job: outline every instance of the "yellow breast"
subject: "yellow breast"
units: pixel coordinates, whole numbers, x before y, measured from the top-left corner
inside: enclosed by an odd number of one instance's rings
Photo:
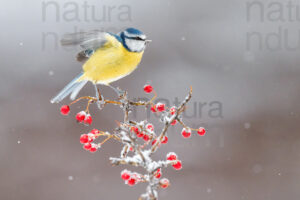
[[[105,45],[97,50],[86,62],[83,67],[84,74],[82,78],[86,80],[89,80],[95,83],[108,84],[121,78],[129,74],[136,69],[142,58],[143,52],[130,52],[118,41],[112,37]]]

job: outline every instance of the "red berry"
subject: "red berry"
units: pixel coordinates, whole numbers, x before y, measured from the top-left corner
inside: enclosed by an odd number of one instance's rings
[[[85,116],[84,123],[87,124],[91,125],[92,123],[92,118],[90,114],[88,114]]]
[[[154,176],[158,179],[161,177],[161,173],[158,173]]]
[[[94,134],[95,135],[99,134],[100,132],[100,131],[96,129],[92,129],[90,133]]]
[[[91,145],[92,145],[90,149],[90,152],[94,153],[95,152],[96,152],[98,148],[97,144],[92,143]]]
[[[179,170],[182,169],[182,165],[181,161],[177,161],[177,163],[173,165],[172,165],[175,170]]]
[[[186,128],[183,128],[181,133],[184,138],[189,138],[191,135],[191,130]]]
[[[168,141],[168,137],[166,136],[164,136],[163,140],[161,142],[162,144],[166,144]]]
[[[96,138],[94,134],[90,133],[89,132],[88,137],[89,142],[94,142],[92,141]]]
[[[145,85],[144,87],[144,91],[147,93],[151,93],[153,91],[153,87],[150,85]]]
[[[161,187],[163,188],[167,188],[170,184],[168,179],[164,178],[159,181],[161,182],[159,182]]]
[[[90,150],[92,146],[91,143],[87,143],[83,145],[83,148],[86,150]]]
[[[131,186],[132,186],[136,184],[136,179],[132,177],[127,181],[127,184]]]
[[[80,137],[80,143],[84,144],[89,142],[89,136],[86,134],[82,134]]]
[[[131,131],[137,134],[139,133],[139,129],[136,127],[131,127]]]
[[[133,151],[133,147],[131,147],[130,146],[129,151]]]
[[[121,173],[121,178],[124,180],[128,180],[130,177],[130,172],[127,170],[123,170]]]
[[[165,109],[165,104],[161,103],[157,103],[156,105],[156,109],[160,112],[164,111]]]
[[[137,137],[141,137],[140,138],[144,137],[144,136],[143,132],[139,132],[137,135]]]
[[[170,108],[170,114],[173,115],[176,113],[176,107],[174,106]]]
[[[149,141],[150,140],[149,136],[145,134],[143,137],[143,138],[145,141]]]
[[[76,114],[76,118],[78,122],[83,122],[86,116],[86,112],[84,111],[80,111],[80,112]]]
[[[153,132],[151,131],[154,131],[154,126],[150,123],[146,125],[146,127],[149,131]]]
[[[172,161],[173,160],[177,160],[177,155],[175,153],[171,152],[169,153],[168,153],[166,157],[168,158],[166,159]]]
[[[155,176],[158,180],[161,176],[161,169],[159,168],[155,173]]]
[[[151,111],[155,113],[156,111],[157,113],[156,105],[154,105],[151,107]]]
[[[62,107],[61,105],[60,111],[62,115],[68,115],[70,111],[70,107],[67,105],[63,105]]]
[[[154,145],[156,143],[157,139],[156,139],[152,141],[152,145]]]
[[[202,127],[200,127],[197,132],[200,136],[204,136],[206,132],[206,130]]]
[[[171,123],[171,125],[176,125],[177,124],[177,120],[174,119]]]

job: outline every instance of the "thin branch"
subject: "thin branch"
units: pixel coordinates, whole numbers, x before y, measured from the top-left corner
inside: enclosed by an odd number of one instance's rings
[[[170,119],[165,122],[165,125],[159,137],[157,138],[159,138],[152,147],[151,150],[151,154],[155,152],[157,149],[159,145],[162,141],[170,125],[170,120],[171,122],[175,119],[178,118],[178,117],[183,110],[187,103],[188,103],[192,96],[192,87],[191,87],[188,95],[182,103],[181,103],[176,112]]]

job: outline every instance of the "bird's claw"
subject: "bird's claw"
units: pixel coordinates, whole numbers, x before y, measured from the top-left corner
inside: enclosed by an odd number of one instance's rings
[[[97,103],[97,106],[100,110],[104,107],[105,103],[103,96],[102,97],[102,94],[100,98],[97,98],[96,105]]]
[[[119,98],[123,97],[124,95],[125,97],[125,91],[121,90],[118,86],[118,88],[116,88],[116,92]]]

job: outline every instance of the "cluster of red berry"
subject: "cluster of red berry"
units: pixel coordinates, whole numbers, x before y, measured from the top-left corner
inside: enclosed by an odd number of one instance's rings
[[[100,144],[93,143],[94,140],[99,137],[99,135],[100,131],[96,129],[93,129],[92,131],[87,134],[82,134],[80,137],[80,143],[83,144],[83,148],[88,151],[92,152],[92,153],[97,151],[101,146]]]
[[[141,129],[136,126],[132,126],[131,128],[131,132],[135,133],[138,138],[142,138],[143,140],[147,142],[152,138],[154,137],[154,126],[150,123],[149,122],[146,126],[146,127],[145,131],[139,130]]]
[[[141,130],[140,129],[138,126],[132,126],[131,128],[131,132],[135,133],[137,137],[142,139],[146,142],[147,142],[153,139],[154,137],[154,139],[151,144],[154,145],[156,143],[157,139],[155,134],[154,133],[154,128],[153,124],[149,123],[145,125],[145,131]],[[166,136],[165,135],[161,143],[164,144],[166,144],[168,141],[168,137]]]
[[[127,164],[134,163],[134,166],[141,166],[147,169],[149,173],[144,175],[136,172],[132,172],[128,170],[123,170],[121,173],[121,177],[128,186],[133,186],[141,182],[149,182],[150,185],[157,185],[162,188],[166,188],[170,185],[170,181],[166,178],[162,178],[162,168],[170,165],[176,170],[182,170],[182,163],[174,152],[171,152],[166,155],[166,160],[158,162],[152,161],[149,155],[156,151],[156,149],[160,147],[161,144],[166,144],[169,139],[166,135],[168,126],[179,124],[183,127],[181,134],[184,138],[190,138],[194,130],[196,132],[201,136],[205,135],[206,130],[202,127],[195,129],[186,126],[180,115],[185,105],[189,100],[191,96],[191,89],[189,98],[178,107],[174,106],[169,108],[163,103],[159,102],[154,105],[153,101],[156,97],[156,94],[151,85],[148,84],[143,87],[145,93],[154,93],[154,97],[149,101],[142,104],[143,105],[150,106],[151,111],[157,115],[161,115],[161,119],[165,124],[165,132],[162,132],[158,137],[155,133],[154,125],[145,121],[138,122],[126,120],[124,120],[124,123],[119,123],[120,129],[125,130],[125,131],[118,134],[112,134],[94,129],[88,133],[80,135],[80,142],[83,146],[84,149],[90,152],[95,152],[107,141],[111,138],[121,141],[124,145],[120,158],[111,158],[111,160],[122,160],[122,164]],[[93,120],[89,112],[89,102],[95,102],[97,99],[93,97],[83,97],[89,100],[86,111],[81,111],[76,114],[76,120],[80,123],[87,125],[91,125]],[[63,105],[60,110],[62,115],[68,115],[70,112],[70,105],[77,101],[76,100],[68,105]],[[99,144],[94,141],[101,136],[106,136],[107,138]],[[108,102],[112,102],[117,105],[124,105],[124,102],[120,101],[120,102],[106,100]],[[142,146],[137,139],[139,137],[143,142]],[[144,160],[142,164],[140,162],[139,157],[142,157]],[[148,145],[152,147],[148,150],[144,150]],[[133,156],[128,156],[129,152],[136,154]],[[126,110],[121,106],[124,110],[124,114]],[[127,112],[127,118],[128,116],[128,110]]]
[[[165,188],[167,188],[170,184],[169,180],[166,178],[164,178],[160,179],[162,174],[161,169],[160,167],[154,174],[154,177],[161,180],[159,182],[160,187]]]
[[[171,152],[169,153],[168,153],[166,157],[167,157],[167,160],[172,161],[178,161],[173,165],[172,165],[175,170],[179,170],[182,169],[182,165],[181,161],[177,159],[177,155],[175,153]]]
[[[90,114],[85,112],[86,111],[81,111],[77,113],[76,116],[76,120],[80,123],[84,123],[86,125],[91,125],[92,123],[92,118]]]
[[[166,107],[164,103],[160,103],[160,102],[156,104],[151,107],[151,111],[155,113],[156,112],[161,112],[165,111]]]
[[[121,173],[121,177],[125,182],[125,184],[128,184],[130,186],[136,185],[137,183],[142,182],[143,178],[142,180],[142,175],[137,173],[126,170],[123,170]]]
[[[183,128],[181,132],[181,133],[184,138],[188,138],[191,137],[192,131],[190,128]],[[206,131],[205,130],[203,127],[200,127],[197,131],[198,135],[203,136],[204,136]]]
[[[168,137],[166,136],[164,136],[161,142],[161,144],[166,144],[168,141]],[[152,141],[152,145],[154,145],[157,141],[157,139],[155,139]]]
[[[91,115],[85,111],[81,111],[76,114],[76,118],[77,122],[86,124],[87,125],[91,125],[93,120],[92,119]],[[62,115],[68,115],[70,111],[70,109],[69,105],[63,105],[60,110]]]
[[[124,183],[130,186],[133,186],[141,182],[145,182],[146,177],[141,174],[134,172],[132,172],[126,169],[121,172],[121,178],[126,182]],[[160,187],[165,188],[167,188],[170,184],[168,179],[166,178],[162,178],[159,182]],[[155,173],[155,178],[160,179],[161,175],[161,169],[159,168]]]
[[[158,112],[163,112],[167,109],[165,104],[158,102],[160,103],[155,104],[151,106],[151,111],[155,113]],[[186,127],[184,128],[183,128],[181,133],[184,138],[188,138],[191,137],[192,129]],[[150,85],[145,85],[144,87],[144,91],[147,93],[149,93],[153,91],[153,87]],[[198,135],[203,136],[204,136],[206,131],[205,130],[203,127],[201,127],[197,130]],[[174,106],[169,109],[169,114],[171,115],[175,115],[177,110],[175,106]],[[177,120],[175,119],[169,124],[174,125],[178,124],[177,123]],[[166,138],[166,143],[168,139],[169,138]]]

